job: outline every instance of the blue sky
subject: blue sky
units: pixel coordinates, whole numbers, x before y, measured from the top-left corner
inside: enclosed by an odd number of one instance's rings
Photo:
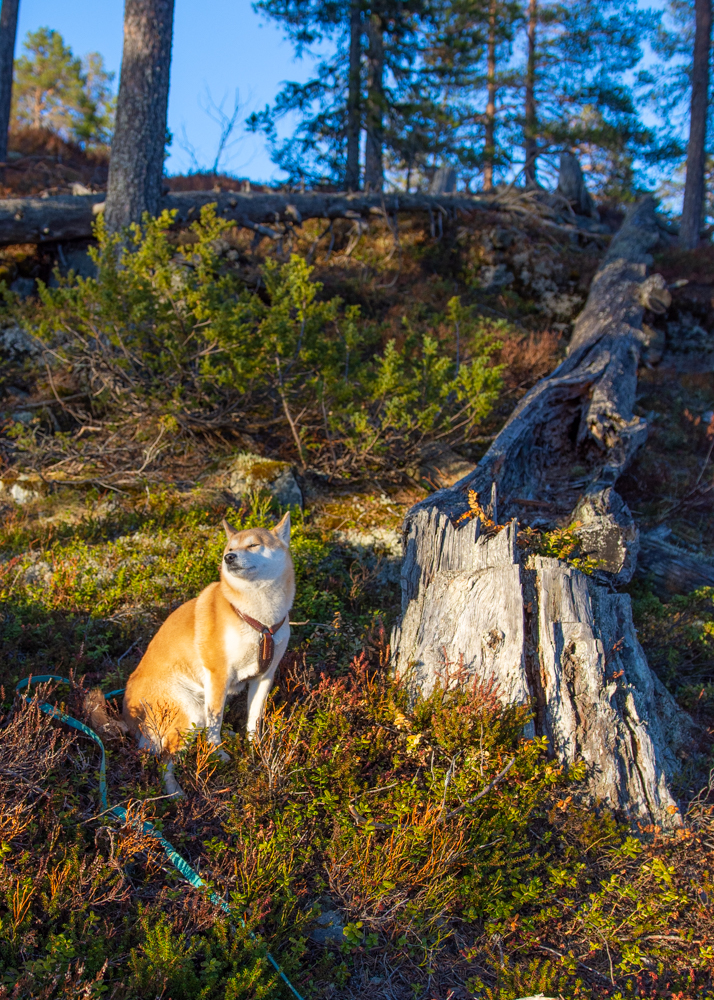
[[[170,173],[183,172],[191,167],[191,157],[182,147],[184,133],[200,164],[207,167],[213,162],[218,140],[219,129],[201,107],[209,93],[217,105],[225,98],[225,107],[232,111],[236,87],[244,108],[240,118],[272,101],[285,79],[307,79],[309,63],[294,62],[291,47],[276,28],[254,13],[249,0],[176,0],[173,52],[169,106],[169,127],[175,136],[168,167]],[[58,30],[78,57],[95,50],[102,54],[108,69],[116,72],[115,87],[118,82],[122,44],[123,0],[20,0],[17,54],[28,31],[44,26]],[[271,179],[275,172],[261,137],[243,133],[223,165],[232,173],[258,181]]]

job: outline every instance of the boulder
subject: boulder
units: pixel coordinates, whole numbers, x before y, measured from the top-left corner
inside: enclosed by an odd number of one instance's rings
[[[485,292],[494,292],[514,282],[515,278],[512,272],[502,263],[494,265],[486,265],[481,268],[479,274],[479,281],[481,286],[481,290]]]
[[[22,505],[29,503],[39,498],[41,494],[36,488],[32,488],[39,483],[25,476],[21,475],[12,481],[4,481],[0,480],[0,493],[4,493],[16,503]]]
[[[344,935],[344,926],[340,912],[336,910],[326,910],[319,915],[316,919],[316,925],[310,933],[310,937],[313,942],[318,944],[337,943],[341,943],[345,940]]]
[[[229,467],[228,488],[236,495],[244,495],[253,491],[263,489],[272,494],[282,506],[303,505],[303,497],[292,467],[289,463],[264,457],[248,452],[244,452],[237,455]]]
[[[421,448],[420,457],[419,475],[428,481],[436,488],[450,487],[467,475],[475,470],[475,463],[465,459],[447,445],[441,442],[433,442]]]
[[[581,544],[583,555],[596,559],[599,564],[595,575],[618,584],[627,584],[633,576],[639,550],[639,532],[628,506],[611,486],[603,489],[586,492],[573,511],[573,520],[580,523],[576,531]]]
[[[339,530],[334,533],[334,541],[352,554],[370,570],[376,570],[376,583],[381,586],[398,584],[400,579],[400,571],[402,555],[401,531],[386,527],[375,527],[366,529],[355,528]]]
[[[12,360],[18,359],[25,355],[35,356],[41,353],[43,345],[18,325],[15,325],[0,331],[0,351]]]

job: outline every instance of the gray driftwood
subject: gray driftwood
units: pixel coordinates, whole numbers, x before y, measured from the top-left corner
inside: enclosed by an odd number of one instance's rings
[[[629,595],[615,593],[612,585],[629,580],[637,562],[638,532],[627,506],[614,489],[615,481],[647,434],[645,422],[633,414],[644,306],[660,308],[667,294],[660,279],[647,276],[648,254],[659,238],[653,201],[646,199],[629,214],[594,279],[586,306],[576,323],[567,359],[526,395],[475,470],[451,488],[438,491],[410,510],[405,522],[402,579],[402,620],[393,637],[395,666],[409,672],[416,690],[428,691],[448,670],[461,663],[472,675],[497,682],[504,702],[531,702],[535,712],[529,735],[547,735],[551,751],[566,763],[581,758],[587,763],[589,794],[635,821],[670,825],[678,821],[670,785],[678,770],[678,755],[690,735],[691,722],[650,671],[633,626]],[[584,547],[603,563],[597,575],[590,578],[557,559],[522,556],[518,544],[518,523],[550,528],[578,518]],[[489,538],[479,518],[458,521],[468,509],[468,491],[475,491],[493,520],[505,526]]]
[[[641,538],[637,569],[638,575],[647,580],[656,594],[663,600],[670,600],[674,595],[685,594],[702,587],[714,587],[714,565],[703,558],[688,552],[666,540],[669,532],[658,529]]]

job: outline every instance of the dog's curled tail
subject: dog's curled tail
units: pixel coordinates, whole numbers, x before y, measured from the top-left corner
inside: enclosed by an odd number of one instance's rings
[[[91,726],[100,736],[116,737],[128,733],[128,727],[124,721],[110,717],[108,713],[106,699],[99,688],[92,688],[84,698],[83,708]]]

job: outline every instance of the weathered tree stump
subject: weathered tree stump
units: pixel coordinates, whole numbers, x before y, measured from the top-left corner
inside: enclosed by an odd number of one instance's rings
[[[405,521],[401,622],[392,638],[396,669],[409,674],[416,689],[429,691],[449,664],[461,664],[471,675],[497,682],[503,701],[533,704],[535,716],[526,736],[546,735],[552,753],[565,763],[585,760],[589,795],[633,821],[668,826],[681,822],[670,786],[679,769],[679,756],[693,725],[650,670],[634,629],[629,595],[614,593],[614,585],[631,579],[637,558],[638,532],[628,508],[612,487],[646,434],[646,423],[633,414],[644,308],[662,309],[668,294],[659,276],[647,277],[648,252],[659,239],[653,200],[646,199],[630,212],[593,281],[586,306],[576,323],[566,361],[526,395],[475,470],[448,490],[440,490],[412,508]],[[546,529],[580,520],[583,547],[600,561],[601,567],[591,578],[558,559],[520,555],[518,524]],[[494,534],[478,517],[464,521],[470,491],[477,491],[490,519],[505,525]]]
[[[586,186],[582,169],[578,157],[571,152],[563,151],[560,156],[559,172],[557,189],[558,193],[565,197],[576,213],[599,219],[599,214],[592,197]]]

